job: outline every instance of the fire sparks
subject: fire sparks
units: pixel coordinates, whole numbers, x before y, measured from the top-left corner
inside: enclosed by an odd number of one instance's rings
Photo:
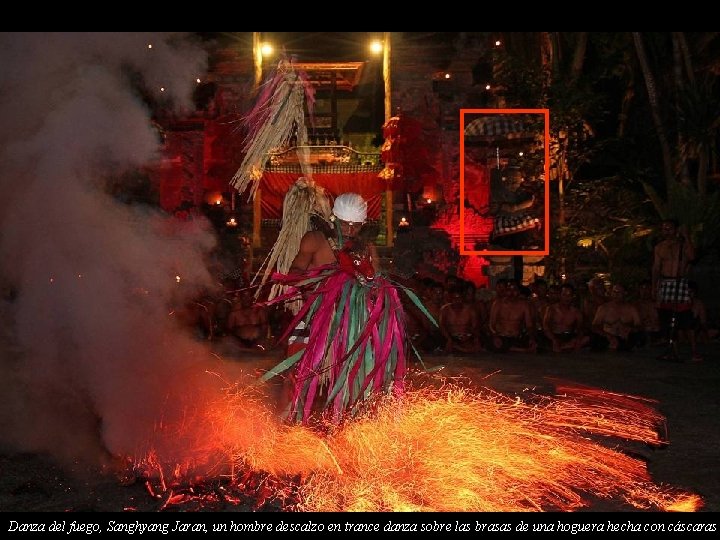
[[[608,445],[606,437],[657,446],[667,443],[657,432],[664,422],[649,400],[580,387],[558,386],[565,393],[557,397],[537,397],[528,402],[488,390],[476,391],[451,385],[410,391],[401,398],[385,398],[371,412],[339,427],[316,430],[282,423],[257,394],[237,390],[196,417],[197,429],[188,421],[182,428],[195,432],[194,464],[212,456],[212,463],[204,474],[192,476],[188,466],[174,468],[175,490],[166,500],[165,505],[197,500],[199,493],[178,495],[177,481],[197,485],[213,478],[226,478],[228,485],[222,499],[227,503],[241,500],[231,490],[254,493],[258,504],[279,499],[282,509],[302,511],[468,511],[483,512],[573,510],[588,506],[593,498],[617,500],[642,510],[693,511],[703,506],[700,496],[653,484],[644,462]],[[158,455],[144,461],[166,487]]]
[[[303,510],[326,511],[491,511],[574,510],[587,505],[588,495],[604,498],[619,498],[638,508],[664,509],[669,505],[688,502],[688,495],[665,492],[652,485],[643,462],[594,442],[585,436],[599,425],[601,434],[625,434],[631,417],[624,418],[620,410],[597,425],[581,407],[562,406],[553,400],[538,404],[519,402],[495,393],[477,394],[458,388],[435,392],[413,392],[400,403],[385,403],[377,415],[348,424],[330,443],[345,473],[342,477],[326,473],[316,474],[304,489]],[[656,442],[658,438],[637,433],[647,442]]]

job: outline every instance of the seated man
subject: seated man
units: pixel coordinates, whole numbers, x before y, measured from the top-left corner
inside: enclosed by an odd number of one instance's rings
[[[491,308],[489,326],[493,349],[499,352],[511,351],[516,352],[536,352],[537,348],[536,337],[536,330],[529,301],[519,296],[519,290],[517,282],[511,280],[507,282],[504,295],[496,299]]]
[[[553,352],[576,351],[589,344],[590,338],[584,334],[582,314],[578,308],[573,305],[575,294],[574,287],[568,283],[564,283],[560,289],[560,302],[548,305],[543,320],[543,329],[545,336],[551,341]]]
[[[603,349],[608,347],[612,350],[632,350],[638,342],[642,325],[640,315],[636,307],[632,303],[625,301],[625,287],[620,284],[616,284],[611,287],[610,300],[598,307],[592,323],[593,339],[593,348]]]
[[[481,351],[480,343],[479,326],[477,312],[474,306],[464,301],[464,287],[460,284],[455,284],[449,290],[449,302],[442,306],[439,316],[439,322],[440,330],[445,339],[445,353],[450,354],[456,351],[462,353],[473,353]]]
[[[253,293],[249,290],[243,290],[239,296],[239,301],[234,302],[227,322],[227,330],[229,334],[237,338],[242,346],[249,349],[256,348],[264,349],[264,344],[268,335],[269,321],[265,307],[254,305]]]

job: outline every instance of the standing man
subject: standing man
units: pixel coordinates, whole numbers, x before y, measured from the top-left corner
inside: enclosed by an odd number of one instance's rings
[[[686,329],[691,348],[693,361],[703,360],[696,351],[696,343],[695,334],[692,328],[692,302],[689,291],[687,275],[691,264],[695,257],[695,251],[692,241],[684,228],[680,228],[677,221],[673,219],[664,219],[661,224],[661,230],[663,238],[656,246],[654,250],[654,260],[652,270],[652,284],[657,300],[661,329],[666,335],[672,345],[679,329]],[[672,351],[665,359],[675,359],[675,351]]]
[[[288,357],[264,375],[263,381],[292,368],[289,420],[307,425],[319,416],[336,423],[359,412],[370,399],[383,393],[402,391],[407,367],[406,351],[405,318],[396,283],[391,282],[378,271],[377,257],[373,244],[362,240],[360,232],[367,216],[367,204],[359,194],[345,193],[337,197],[333,206],[331,231],[326,232],[319,230],[307,232],[303,237],[288,274],[275,274],[274,280],[294,288],[296,296],[302,294],[305,302],[288,329],[304,330],[304,346],[288,351]],[[291,300],[291,293],[279,297],[273,301]]]

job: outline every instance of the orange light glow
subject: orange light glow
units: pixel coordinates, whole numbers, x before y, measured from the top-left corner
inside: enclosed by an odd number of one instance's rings
[[[382,42],[378,40],[375,40],[370,43],[370,49],[373,54],[378,54],[382,52],[383,50],[383,46]]]

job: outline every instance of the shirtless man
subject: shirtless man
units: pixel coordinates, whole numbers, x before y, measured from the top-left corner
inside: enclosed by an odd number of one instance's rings
[[[302,238],[299,251],[292,263],[290,268],[290,272],[303,272],[324,265],[338,262],[334,250],[339,248],[332,237],[328,237],[327,232],[322,230],[308,231]],[[354,240],[365,222],[355,222],[338,219],[343,240]],[[375,271],[379,271],[379,265],[376,247],[369,243],[364,246],[368,251]]]
[[[601,349],[609,346],[610,350],[631,350],[637,343],[642,326],[640,315],[635,305],[625,300],[625,289],[623,285],[617,283],[611,287],[610,300],[598,307],[592,322],[592,328],[595,338],[595,347]]]
[[[254,305],[254,299],[253,294],[250,290],[245,290],[240,293],[240,301],[233,304],[232,309],[228,318],[227,327],[229,334],[235,336],[244,348],[263,348],[263,344],[266,339],[268,334],[269,322],[267,312],[264,307]]]
[[[533,318],[532,311],[529,301],[520,297],[517,281],[508,281],[503,296],[496,299],[491,308],[489,326],[492,338],[492,344],[495,351],[532,352],[537,351],[536,337],[536,329]]]
[[[558,303],[551,304],[547,307],[543,320],[543,329],[545,336],[551,341],[553,352],[576,351],[589,344],[590,338],[584,334],[583,319],[581,311],[573,305],[575,294],[574,287],[568,283],[564,283],[560,289],[560,299]]]
[[[478,316],[473,304],[464,301],[464,287],[460,284],[456,284],[449,289],[449,302],[440,308],[439,321],[440,330],[445,339],[445,352],[450,355],[455,351],[463,353],[474,353],[480,351],[480,341]]]
[[[367,217],[367,203],[358,193],[343,193],[336,198],[333,207],[332,228],[323,222],[318,222],[318,230],[308,231],[302,237],[298,251],[290,265],[288,277],[302,280],[307,273],[323,267],[318,283],[303,288],[320,306],[308,312],[292,331],[288,342],[286,362],[294,357],[293,369],[285,376],[280,402],[288,405],[289,417],[301,423],[308,423],[312,417],[325,414],[336,416],[341,413],[339,403],[344,399],[359,401],[362,397],[352,385],[357,372],[350,369],[347,363],[353,362],[350,349],[336,350],[330,347],[339,339],[345,348],[365,330],[369,317],[368,312],[342,316],[331,323],[328,316],[332,319],[346,310],[353,300],[339,293],[337,287],[328,289],[324,285],[342,283],[342,290],[351,290],[348,296],[364,296],[369,304],[372,298],[372,281],[385,279],[378,274],[379,264],[376,248],[371,242],[362,242],[361,231]],[[392,369],[380,370],[384,379],[383,386],[392,386],[395,377],[401,378],[405,364],[398,363]],[[345,390],[334,394],[332,408],[327,401],[333,375],[338,384],[345,378]],[[393,314],[404,320],[403,309],[397,305]],[[325,331],[329,324],[336,324],[331,335]],[[389,339],[400,334],[403,340],[406,335],[395,328],[395,333]],[[374,349],[376,359],[381,357]],[[351,408],[350,401],[344,407]],[[381,345],[372,343],[376,349]],[[375,321],[376,326],[383,321]]]
[[[333,231],[323,228],[305,233],[300,243],[299,250],[290,267],[290,273],[304,272],[325,265],[338,263],[337,250],[342,246],[337,246]],[[365,222],[366,215],[358,215],[358,221],[352,221],[336,218],[344,241],[355,241],[357,236]],[[288,356],[293,354],[304,348],[309,331],[302,320],[289,337]],[[374,272],[379,270],[378,256],[374,244],[365,244]],[[338,199],[344,201],[343,194]],[[356,194],[344,194],[348,196]],[[360,197],[356,196],[365,204]]]
[[[654,250],[654,260],[652,270],[652,285],[658,304],[658,312],[661,328],[668,339],[672,339],[674,330],[685,330],[691,345],[693,360],[702,360],[696,350],[695,332],[692,328],[692,304],[688,288],[687,274],[690,266],[695,257],[695,251],[692,241],[684,229],[680,230],[677,220],[667,219],[662,222],[661,227],[663,238],[656,246]]]

